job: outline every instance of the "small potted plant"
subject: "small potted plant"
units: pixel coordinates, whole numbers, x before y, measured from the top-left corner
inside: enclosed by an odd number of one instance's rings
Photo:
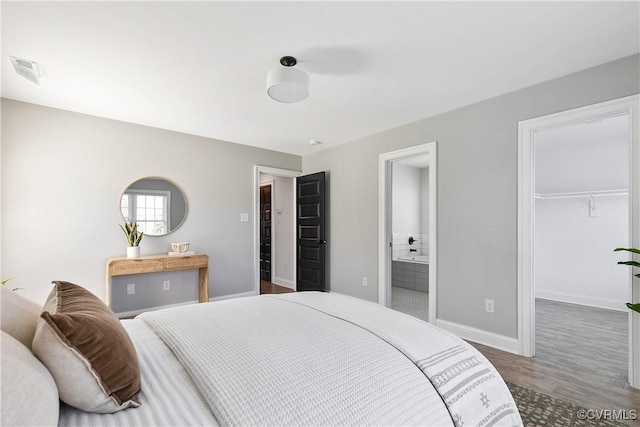
[[[132,223],[128,221],[125,221],[124,226],[120,223],[120,227],[123,231],[127,239],[128,244],[127,251],[127,258],[136,258],[140,256],[140,250],[139,245],[141,240],[143,236],[143,232],[138,231],[137,227],[137,223]]]
[[[633,267],[637,267],[640,268],[640,262],[635,261],[631,260],[632,261],[619,261],[618,264],[629,265]],[[640,303],[626,303],[627,307],[632,310],[640,313]],[[640,254],[640,249],[630,248],[617,248],[613,251],[626,251],[637,254]],[[634,276],[640,279],[640,274],[634,274]]]

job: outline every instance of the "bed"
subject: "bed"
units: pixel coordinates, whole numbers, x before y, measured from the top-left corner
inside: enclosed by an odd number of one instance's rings
[[[366,301],[335,293],[306,292],[278,295],[265,295],[186,306],[144,313],[134,319],[118,322],[132,341],[140,373],[139,392],[127,403],[120,399],[115,411],[89,412],[61,402],[56,418],[58,426],[301,425],[390,425],[464,426],[523,425],[515,403],[505,383],[492,365],[475,349],[450,333],[414,318]],[[73,369],[65,368],[62,376],[47,364],[47,356],[39,355],[51,372],[59,391]],[[3,426],[5,419],[4,336],[3,332]],[[38,355],[36,334],[33,351]]]

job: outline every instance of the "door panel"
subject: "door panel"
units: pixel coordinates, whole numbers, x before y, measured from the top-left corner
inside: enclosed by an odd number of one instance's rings
[[[326,250],[325,197],[325,172],[320,172],[314,174],[298,177],[296,181],[297,193],[297,291],[325,291],[325,254]]]
[[[301,251],[299,255],[300,259],[305,260],[307,260],[313,262],[321,262],[320,247],[315,248],[307,247],[300,247]]]
[[[299,208],[299,214],[301,217],[308,218],[318,217],[320,216],[320,212],[318,211],[319,207],[317,203],[313,203],[311,204],[305,205],[301,205]]]

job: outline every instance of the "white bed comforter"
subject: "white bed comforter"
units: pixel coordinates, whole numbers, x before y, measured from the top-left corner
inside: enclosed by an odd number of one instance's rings
[[[215,417],[222,425],[390,425],[463,426],[522,425],[516,406],[505,384],[493,367],[479,352],[453,335],[413,318],[364,301],[338,294],[313,292],[282,295],[261,296],[181,307],[148,313],[138,316],[153,328],[184,366]]]
[[[218,426],[217,421],[195,387],[191,378],[182,365],[176,358],[173,353],[147,324],[141,320],[122,320],[123,325],[129,334],[136,347],[142,376],[142,390],[139,396],[141,406],[110,414],[88,413],[61,403],[59,422],[59,427],[98,427],[107,426],[112,427],[135,426],[173,427],[182,426]]]

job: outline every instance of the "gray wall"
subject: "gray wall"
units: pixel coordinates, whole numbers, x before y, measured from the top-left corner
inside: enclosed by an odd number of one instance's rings
[[[626,58],[409,124],[303,157],[302,165],[305,174],[328,169],[331,177],[330,212],[331,229],[329,236],[331,290],[375,301],[378,297],[377,281],[378,277],[378,154],[433,141],[438,141],[437,213],[438,249],[438,318],[515,338],[517,334],[516,258],[517,212],[517,130],[519,121],[639,93],[640,80],[639,55]],[[484,298],[495,299],[495,314],[484,313]],[[368,276],[369,287],[362,287],[362,276]]]
[[[240,213],[253,213],[253,164],[300,171],[301,157],[262,149],[90,116],[3,99],[2,108],[2,277],[14,277],[13,284],[25,288],[21,294],[41,304],[49,293],[51,280],[66,280],[83,285],[100,297],[105,296],[105,271],[108,258],[125,255],[127,242],[117,224],[122,222],[119,206],[120,196],[129,184],[142,177],[155,176],[167,178],[183,189],[189,207],[186,221],[177,231],[162,237],[145,237],[140,245],[142,254],[167,253],[171,242],[189,241],[193,250],[210,256],[210,297],[253,291],[253,218],[248,222],[240,222]]]
[[[157,307],[188,302],[193,304],[199,300],[198,283],[198,270],[183,270],[158,273],[116,276],[112,280],[112,293],[111,308],[117,314],[131,315],[130,312],[141,312],[150,307]],[[127,284],[135,284],[135,294],[127,294]],[[170,290],[164,290],[162,284],[166,280],[170,281]]]

